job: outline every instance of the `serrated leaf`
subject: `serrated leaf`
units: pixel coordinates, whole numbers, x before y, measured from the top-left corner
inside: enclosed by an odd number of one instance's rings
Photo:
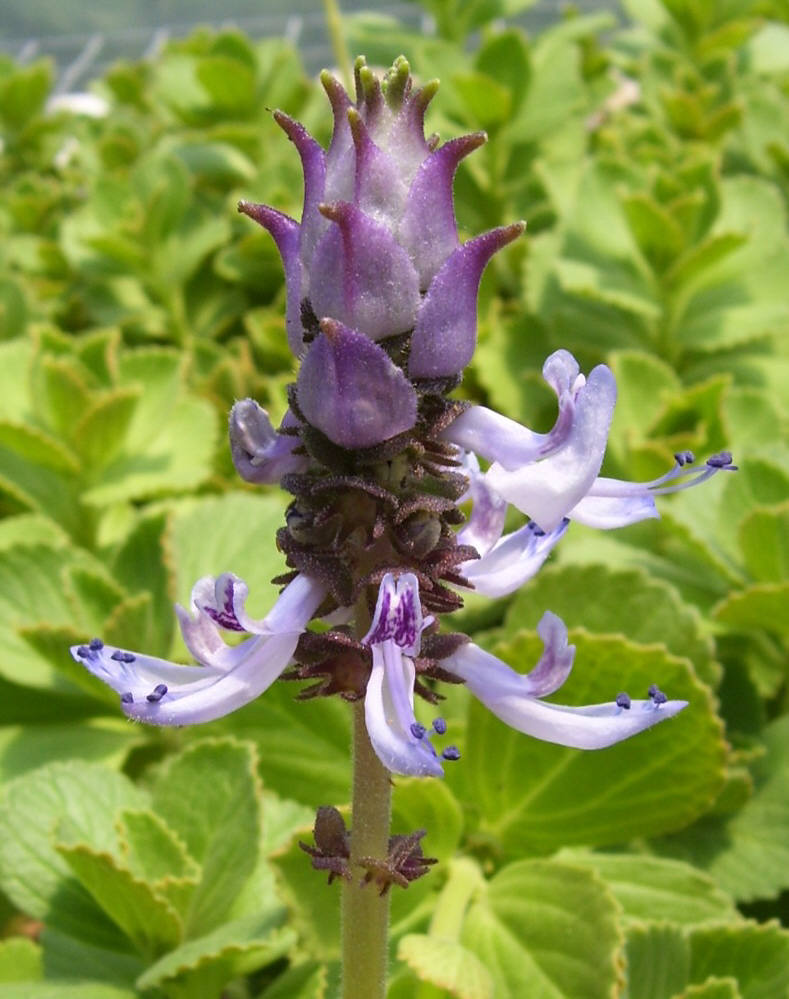
[[[762,734],[767,752],[756,768],[755,789],[750,799],[727,822],[711,819],[702,821],[681,834],[663,840],[659,846],[660,851],[686,860],[705,870],[725,890],[740,901],[774,897],[789,887],[789,844],[786,837],[786,829],[789,822],[789,718],[784,716],[768,725]]]
[[[756,584],[732,595],[718,604],[714,610],[714,616],[721,622],[736,630],[764,629],[777,634],[789,634],[789,618],[786,613],[786,609],[789,604],[789,582]]]
[[[141,393],[138,389],[131,387],[115,389],[98,397],[86,411],[75,427],[74,436],[75,444],[86,463],[94,475],[111,461],[124,445],[126,435]]]
[[[75,453],[62,442],[39,428],[22,424],[17,424],[4,419],[0,424],[0,446],[24,458],[28,463],[75,475],[80,469],[80,463]]]
[[[616,921],[616,905],[599,880],[586,870],[550,861],[519,861],[503,868],[490,881],[485,892],[468,909],[460,941],[477,956],[492,974],[496,999],[520,999],[526,982],[532,999],[608,999],[621,984],[622,940]]]
[[[144,956],[150,960],[176,946],[183,937],[183,925],[176,911],[164,898],[157,895],[149,885],[121,866],[111,854],[91,849],[87,844],[76,841],[76,837],[69,833],[67,842],[63,840],[64,832],[62,826],[56,842],[56,848],[81,883],[103,910],[124,932]]]
[[[256,866],[260,839],[260,790],[256,770],[256,758],[252,745],[228,739],[211,739],[193,745],[172,761],[153,789],[154,809],[185,843],[191,857],[202,867],[202,877],[192,896],[186,920],[188,937],[198,935],[220,924],[241,888]]]
[[[736,927],[730,925],[713,928],[701,928],[692,932],[689,937],[691,955],[690,976],[691,982],[702,983],[710,976],[729,976],[737,980],[743,999],[774,999],[789,993],[789,933],[774,923],[764,925],[748,922]]]
[[[4,999],[139,999],[133,990],[78,979],[75,980],[52,981],[30,984],[11,984],[4,987]]]
[[[624,212],[634,238],[644,256],[656,270],[663,271],[684,249],[684,236],[680,227],[668,211],[648,195],[638,193],[623,197]]]
[[[94,901],[73,877],[67,865],[54,848],[52,833],[57,823],[68,820],[74,830],[96,849],[113,850],[116,842],[115,813],[122,807],[140,808],[146,805],[145,796],[124,776],[94,764],[76,762],[49,764],[8,784],[0,808],[0,885],[9,898],[24,912],[72,935],[112,949],[123,950],[120,934],[101,912]]]
[[[688,943],[680,927],[670,923],[645,925],[636,923],[628,927],[626,948],[627,964],[628,995],[634,999],[671,999],[688,983],[690,956]]]
[[[0,728],[0,781],[7,781],[58,760],[71,759],[100,762],[112,767],[120,767],[131,749],[143,740],[143,735],[121,719],[107,719],[89,720],[76,724],[77,718],[61,724],[7,725]],[[59,701],[59,719],[63,717],[64,702],[62,696]]]
[[[294,930],[282,925],[285,913],[284,908],[224,924],[209,934],[189,941],[167,954],[146,970],[137,981],[138,988],[145,989],[158,986],[168,989],[174,986],[179,996],[185,999],[218,999],[223,986],[230,980],[241,974],[249,973],[275,961],[289,952],[297,940]]]
[[[406,963],[420,980],[436,985],[458,999],[494,999],[493,979],[489,971],[476,955],[457,941],[446,937],[436,937],[423,934],[408,934],[401,938],[398,947],[398,959]]]
[[[6,516],[0,520],[0,551],[20,544],[53,548],[65,545],[68,539],[64,531],[53,521],[48,517],[38,514],[20,514],[13,516]]]
[[[0,983],[4,984],[14,982],[36,981],[43,978],[43,968],[41,948],[27,937],[11,937],[0,941]]]
[[[789,501],[780,507],[772,510],[764,509],[752,510],[740,524],[739,542],[747,570],[756,580],[779,583],[789,578]]]
[[[580,631],[571,633],[570,641],[577,645],[574,671],[554,699],[570,705],[611,701],[619,690],[630,690],[634,696],[644,696],[650,684],[656,682],[672,697],[688,699],[691,706],[676,718],[609,749],[584,752],[541,742],[508,728],[472,698],[462,779],[468,785],[460,800],[478,815],[480,828],[508,856],[550,852],[563,845],[605,845],[689,824],[710,805],[722,786],[726,750],[707,688],[692,675],[687,663],[651,647],[638,646],[611,636],[592,636]],[[525,632],[493,650],[508,662],[529,670],[539,657],[541,645]],[[491,779],[489,764],[496,760],[496,780]]]
[[[313,961],[308,961],[288,969],[269,986],[257,999],[326,999],[327,975],[326,966]]]
[[[690,986],[673,999],[742,999],[742,994],[739,989],[736,979],[729,977],[723,978],[716,976],[711,976],[701,984]]]
[[[38,362],[39,369],[38,376],[41,387],[39,402],[49,424],[59,433],[70,439],[77,423],[91,402],[90,389],[77,363],[69,358],[44,355]]]
[[[560,860],[589,868],[597,872],[622,907],[625,919],[629,923],[636,921],[670,922],[679,925],[691,925],[706,922],[728,920],[737,921],[740,917],[732,899],[719,888],[711,877],[689,864],[641,854],[610,854],[579,850],[567,849],[556,855]]]
[[[637,644],[661,643],[674,655],[688,658],[703,681],[714,686],[719,679],[720,667],[713,661],[711,640],[703,636],[700,616],[691,606],[682,602],[673,587],[642,572],[630,570],[612,570],[604,566],[574,567],[545,568],[530,587],[523,588],[510,606],[505,621],[508,632],[513,633],[525,624],[538,621],[544,609],[548,608],[573,626],[587,628],[590,632],[619,634]]]

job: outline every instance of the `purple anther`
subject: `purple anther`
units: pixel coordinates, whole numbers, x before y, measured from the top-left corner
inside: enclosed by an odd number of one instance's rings
[[[629,710],[631,706],[631,700],[629,696],[626,692],[620,692],[616,697],[615,702],[617,707]]]
[[[76,651],[77,655],[81,658],[91,658],[91,651],[89,647],[84,645],[80,645]]]
[[[124,662],[124,653],[120,650],[116,650],[111,654],[110,658],[115,661],[120,662]]]
[[[121,661],[125,663],[130,663],[134,662],[136,658],[134,654],[129,652],[125,652],[121,654]]]
[[[166,684],[158,684],[150,694],[146,695],[146,699],[151,703],[158,703],[168,691],[168,688]]]
[[[536,522],[535,520],[530,521],[528,526],[535,537],[544,537],[546,533]]]
[[[445,748],[441,754],[442,758],[448,761],[456,761],[460,759],[460,753],[456,746],[452,745]]]
[[[687,464],[691,464],[695,461],[695,457],[692,451],[686,450],[674,454],[674,458],[679,466],[683,466]]]
[[[120,695],[120,700],[122,704],[131,704],[134,702],[133,695],[130,691],[126,691]]]
[[[656,684],[651,684],[648,690],[648,695],[655,705],[656,707],[667,702],[667,695],[660,690]]]
[[[89,644],[89,649],[92,651],[100,651],[105,646],[102,640],[98,638],[93,638]]]
[[[731,452],[725,451],[711,456],[707,459],[706,464],[712,468],[728,468],[732,463],[733,458]]]
[[[413,722],[410,727],[410,730],[412,734],[416,739],[421,740],[425,736],[426,732],[426,728],[418,722]]]
[[[433,728],[435,732],[439,735],[445,734],[447,727],[446,721],[442,717],[437,717],[433,722]]]

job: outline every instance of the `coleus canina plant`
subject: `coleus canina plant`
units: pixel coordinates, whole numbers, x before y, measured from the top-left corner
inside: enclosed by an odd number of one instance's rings
[[[253,399],[239,400],[230,413],[229,436],[235,467],[248,483],[277,483],[293,497],[276,540],[291,571],[276,581],[285,586],[270,614],[258,621],[245,613],[246,585],[232,573],[202,579],[193,588],[190,609],[175,608],[185,642],[200,667],[181,665],[93,641],[71,649],[74,657],[119,693],[123,711],[131,718],[157,725],[188,725],[217,719],[256,698],[278,678],[312,680],[299,697],[338,695],[358,704],[352,836],[331,810],[319,810],[314,865],[347,879],[356,864],[384,890],[425,872],[418,834],[388,838],[388,807],[371,807],[370,795],[389,795],[389,774],[441,777],[444,765],[461,755],[453,744],[439,749],[447,727],[439,716],[429,731],[414,717],[414,695],[437,703],[436,681],[462,683],[503,721],[527,735],[572,747],[601,749],[670,718],[686,706],[652,686],[644,700],[614,690],[608,703],[572,708],[542,700],[562,686],[574,662],[564,622],[548,611],[536,625],[544,650],[531,671],[523,675],[450,628],[445,617],[461,607],[464,589],[495,597],[511,593],[534,575],[574,520],[606,530],[658,515],[654,499],[734,467],[727,452],[697,468],[690,452],[679,453],[670,472],[653,482],[633,483],[599,477],[617,394],[614,376],[604,364],[584,376],[568,351],[557,350],[544,363],[543,376],[558,398],[558,417],[549,433],[536,433],[489,409],[450,398],[475,350],[477,293],[483,270],[493,254],[523,233],[520,222],[459,243],[451,188],[458,163],[486,139],[480,132],[438,144],[437,136],[425,137],[423,119],[437,82],[414,88],[407,61],[401,57],[380,80],[360,58],[355,65],[355,102],[329,72],[320,77],[333,111],[334,131],[327,151],[299,124],[278,110],[273,115],[300,154],[305,177],[301,223],[266,205],[242,202],[239,208],[271,233],[283,259],[287,290],[287,337],[299,371],[279,430]],[[518,531],[503,533],[508,503],[530,518]],[[222,631],[245,634],[237,644],[224,642]],[[313,619],[323,619],[329,630],[309,630]],[[354,921],[376,921],[360,908]],[[356,949],[376,950],[368,939]],[[377,766],[379,782],[367,779]]]

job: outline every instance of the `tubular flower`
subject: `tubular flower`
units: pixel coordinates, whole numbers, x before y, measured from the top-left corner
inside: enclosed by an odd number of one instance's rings
[[[616,382],[606,365],[597,365],[586,379],[580,372],[577,362],[567,351],[561,350],[549,356],[543,368],[543,376],[557,394],[559,410],[554,427],[545,435],[535,432],[485,407],[471,406],[443,432],[442,439],[493,462],[484,477],[485,486],[476,485],[477,494],[485,493],[484,504],[489,507],[495,495],[528,514],[545,534],[552,537],[566,518],[604,529],[624,526],[647,518],[659,516],[653,497],[699,484],[721,470],[736,470],[728,451],[711,457],[702,471],[689,468],[695,459],[690,451],[675,455],[676,466],[664,476],[647,483],[631,483],[599,476],[616,400]],[[478,463],[471,472],[472,482],[478,474]]]
[[[129,718],[157,725],[187,725],[213,721],[253,701],[275,681],[290,662],[300,635],[325,596],[325,587],[305,576],[299,576],[288,585],[266,618],[258,621],[248,616],[244,606],[248,591],[245,582],[228,572],[217,579],[206,577],[197,582],[192,591],[190,612],[179,606],[175,607],[185,644],[200,666],[193,668],[135,652],[106,646],[99,639],[71,648],[72,657],[119,694],[122,709]],[[221,630],[248,633],[251,637],[232,647],[221,638]]]

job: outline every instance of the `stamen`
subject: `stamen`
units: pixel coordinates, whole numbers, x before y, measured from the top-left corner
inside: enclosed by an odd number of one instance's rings
[[[433,728],[435,732],[439,735],[445,734],[447,729],[446,721],[442,717],[437,717],[433,722]]]
[[[127,691],[120,695],[120,699],[121,703],[125,704],[129,704],[133,703],[133,696],[131,692]]]
[[[111,654],[110,658],[115,661],[120,662],[124,662],[125,653],[120,650],[116,650]]]
[[[656,707],[667,702],[667,695],[660,690],[656,684],[651,684],[648,690],[648,695],[651,700]]]
[[[105,646],[101,639],[97,638],[93,638],[89,644],[89,649],[93,651],[100,651]]]
[[[419,740],[423,739],[426,733],[426,728],[418,722],[411,723],[410,730],[414,737]]]
[[[76,649],[77,655],[81,658],[92,658],[91,650],[88,646],[82,645]]]
[[[695,461],[695,457],[692,451],[686,450],[674,454],[674,457],[678,465],[681,467],[687,464],[691,464]]]
[[[629,710],[631,706],[631,700],[629,696],[626,692],[620,692],[616,697],[615,702],[618,708],[622,709]]]
[[[125,663],[131,663],[135,661],[135,655],[129,652],[122,653],[122,661]]]
[[[166,684],[158,684],[150,694],[146,695],[146,699],[151,703],[158,703],[164,696],[167,692],[168,688]]]
[[[713,468],[730,468],[732,465],[732,452],[724,451],[708,458],[706,462],[707,465]]]
[[[445,748],[441,754],[442,758],[448,761],[456,761],[460,759],[460,753],[456,746],[452,745]]]

